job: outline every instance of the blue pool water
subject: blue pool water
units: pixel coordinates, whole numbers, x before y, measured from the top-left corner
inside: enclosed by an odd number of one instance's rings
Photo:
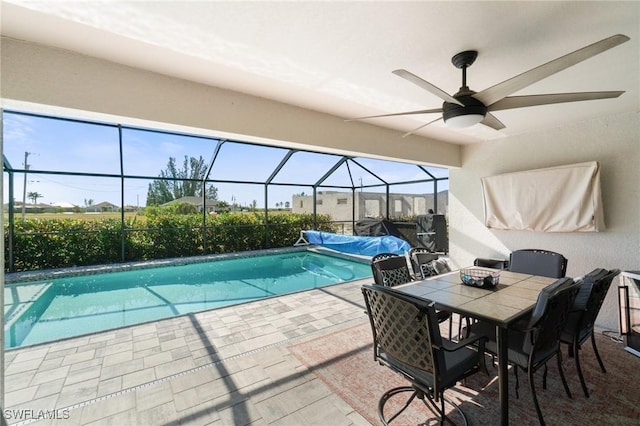
[[[307,251],[302,251],[213,261],[62,278],[34,282],[7,284],[5,290],[5,347],[10,348],[57,340],[63,338],[240,303],[363,278],[371,276],[370,264]]]

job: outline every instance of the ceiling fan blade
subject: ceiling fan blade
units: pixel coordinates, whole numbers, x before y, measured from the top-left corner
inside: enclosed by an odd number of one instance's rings
[[[403,69],[393,70],[393,74],[397,75],[402,78],[411,82],[437,96],[443,100],[450,103],[454,103],[459,105],[464,106],[461,102],[437,87],[423,79],[408,71]]]
[[[496,117],[492,114],[491,113],[487,113],[481,123],[496,130],[500,130],[505,128],[505,125]]]
[[[600,92],[586,92],[570,93],[548,94],[521,96],[507,97],[492,104],[488,110],[494,111],[517,108],[569,102],[604,99],[619,97],[625,91],[602,91]]]
[[[625,42],[630,39],[626,35],[617,34],[558,58],[491,87],[475,94],[474,97],[489,106],[517,91],[567,68]]]
[[[419,130],[437,121],[442,119],[442,117],[440,117],[420,126],[408,132],[401,136],[404,138],[413,134]]]
[[[433,113],[441,113],[443,108],[435,108],[437,109],[432,109],[412,111],[407,112],[395,113],[371,116],[361,117],[349,119],[346,119],[343,121],[348,122],[367,119],[385,117],[397,116],[408,115],[424,114]]]

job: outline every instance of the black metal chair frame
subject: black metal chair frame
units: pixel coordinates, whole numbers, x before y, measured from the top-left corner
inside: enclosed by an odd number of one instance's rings
[[[442,425],[445,420],[454,424],[445,414],[444,406],[445,402],[454,407],[462,417],[464,424],[468,424],[465,414],[460,408],[444,396],[444,391],[456,385],[457,382],[484,368],[484,338],[480,336],[455,343],[441,337],[434,306],[432,302],[407,295],[388,287],[363,285],[362,290],[370,321],[373,338],[374,360],[405,377],[412,385],[397,387],[389,390],[382,395],[378,404],[378,414],[382,424],[387,425],[401,414],[415,398],[420,399],[428,409],[438,416]],[[390,416],[385,416],[384,410],[386,402],[392,397],[403,392],[411,392],[409,398],[399,411]],[[467,346],[477,344],[477,350]]]
[[[585,397],[589,398],[589,392],[586,385],[580,362],[579,352],[584,342],[588,339],[590,340],[599,365],[603,373],[607,373],[599,353],[596,344],[594,332],[595,321],[612,282],[613,278],[619,274],[621,270],[615,269],[610,271],[599,268],[594,270],[585,276],[581,287],[578,294],[583,292],[588,292],[588,297],[583,307],[574,305],[573,309],[569,313],[569,319],[561,335],[561,341],[568,345],[568,355],[575,358],[576,367],[580,381]],[[579,303],[578,299],[580,296],[576,297],[576,303]]]

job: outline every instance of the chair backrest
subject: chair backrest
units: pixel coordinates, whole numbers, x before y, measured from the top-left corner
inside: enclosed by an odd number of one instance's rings
[[[400,363],[424,371],[437,379],[437,369],[445,360],[433,349],[442,345],[442,341],[434,306],[426,301],[413,298],[409,295],[403,294],[386,287],[363,285],[362,289],[371,325],[374,343],[374,359],[378,360],[382,351]]]
[[[421,265],[421,269],[423,276],[434,276],[444,274],[452,271],[452,270],[446,258],[441,257],[426,264]]]
[[[501,259],[485,258],[475,258],[474,261],[474,266],[485,267],[503,270],[508,268],[509,264],[508,260]]]
[[[374,281],[378,285],[391,287],[413,281],[405,256],[399,256],[395,255],[392,257],[384,258],[372,261],[371,265]]]
[[[598,268],[583,277],[583,283],[577,293],[573,306],[573,311],[582,311],[582,315],[576,325],[577,327],[576,333],[583,334],[592,332],[597,317],[614,277],[621,272],[617,269],[609,270]]]
[[[543,276],[554,278],[561,278],[566,276],[567,260],[563,255],[552,251],[533,249],[523,249],[514,251],[510,255],[509,266],[509,270],[513,272],[517,272]]]
[[[398,255],[393,253],[383,252],[384,253],[379,253],[373,256],[371,260],[373,262],[377,261],[378,260],[384,259],[392,257],[397,257]]]
[[[422,266],[427,264],[430,262],[438,259],[439,255],[431,252],[427,248],[414,247],[409,250],[409,257],[412,267],[415,276],[419,277],[426,278],[426,277],[422,270]]]
[[[572,306],[580,283],[570,278],[562,278],[546,287],[540,292],[529,322],[529,331],[523,343],[523,352],[529,353],[535,362],[543,362],[555,354],[559,347],[561,333],[567,319],[568,313]]]

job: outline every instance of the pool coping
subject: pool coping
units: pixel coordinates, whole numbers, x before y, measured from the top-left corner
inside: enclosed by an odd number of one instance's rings
[[[254,257],[271,254],[304,251],[311,251],[343,258],[354,261],[369,262],[371,257],[340,252],[317,245],[306,245],[301,246],[267,249],[250,251],[171,258],[98,265],[78,266],[32,271],[27,271],[4,274],[6,284],[12,284],[22,282],[42,280],[80,275],[88,275],[109,272],[117,272],[165,266],[181,265],[193,263],[198,263],[237,258]]]

